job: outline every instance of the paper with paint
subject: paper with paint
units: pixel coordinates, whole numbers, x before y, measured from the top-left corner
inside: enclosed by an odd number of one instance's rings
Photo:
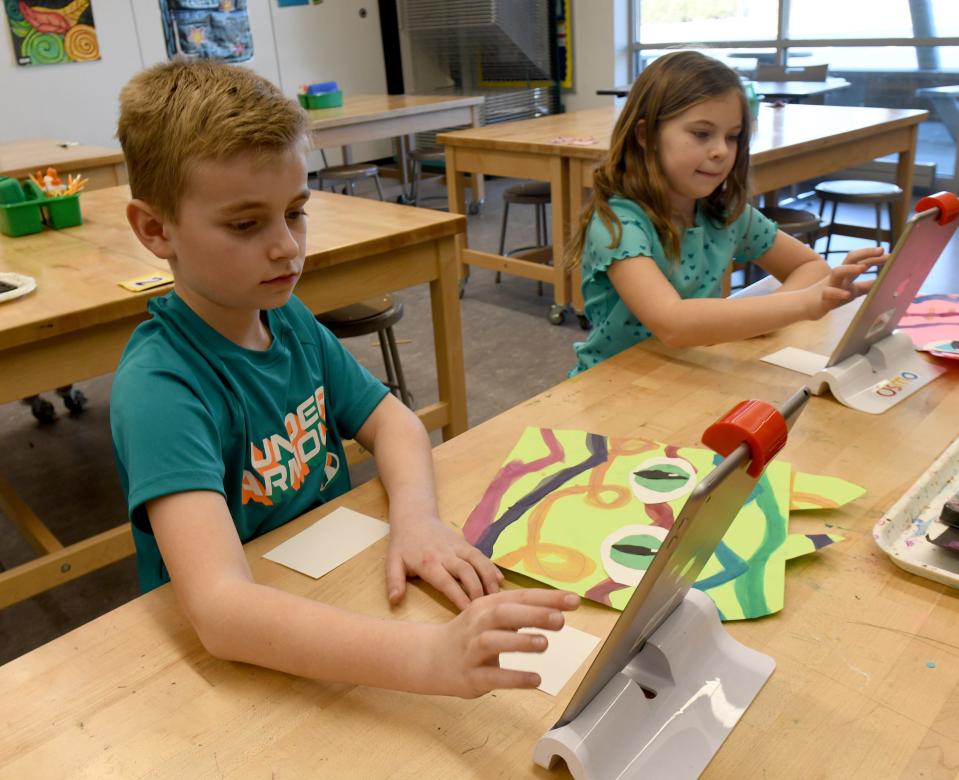
[[[547,638],[548,648],[542,653],[500,653],[500,666],[505,669],[538,673],[541,677],[539,689],[553,696],[557,696],[569,680],[589,657],[600,641],[597,637],[567,625],[558,631],[524,628],[519,631],[526,633],[541,634]]]
[[[959,359],[959,294],[952,293],[917,296],[898,323],[898,328],[909,334],[917,350],[929,352],[940,357]]]
[[[693,488],[721,458],[706,448],[680,447],[637,438],[607,437],[583,432],[530,428],[525,431],[464,525],[464,536],[500,566],[622,610]],[[697,586],[712,597],[725,620],[769,615],[783,607],[785,561],[799,548],[810,552],[839,538],[829,535],[798,536],[802,541],[787,545],[792,471],[788,463],[772,462],[700,576]],[[799,482],[808,491],[821,484],[839,498],[804,495],[802,502],[818,507],[852,494],[829,481],[812,476]]]
[[[345,562],[388,534],[389,528],[387,523],[346,508],[340,507],[307,528],[266,553],[262,557],[317,579]]]
[[[841,478],[825,475],[817,475],[793,471],[790,492],[790,511],[826,509],[835,509],[857,499],[865,494],[865,489]]]

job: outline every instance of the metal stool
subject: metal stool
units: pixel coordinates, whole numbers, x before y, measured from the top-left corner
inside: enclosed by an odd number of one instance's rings
[[[394,395],[400,399],[407,407],[413,409],[413,399],[407,388],[392,327],[403,315],[403,303],[395,303],[392,296],[389,294],[315,315],[316,319],[333,333],[339,340],[376,333],[378,338],[387,377],[386,384]]]
[[[409,154],[409,158],[412,162],[412,174],[413,178],[412,182],[411,201],[413,206],[419,206],[421,199],[419,193],[422,178],[423,166],[424,162],[445,162],[445,152],[441,150],[428,150],[414,149]],[[445,200],[444,196],[430,196],[421,198],[423,200]]]
[[[776,206],[770,206],[760,209],[761,213],[768,218],[776,222],[780,230],[800,240],[814,248],[821,225],[820,218],[813,212]]]
[[[507,225],[510,204],[526,204],[535,206],[536,230],[536,245],[511,249],[510,254],[529,249],[545,247],[549,245],[546,206],[551,203],[551,192],[549,183],[534,181],[509,187],[503,192],[502,197],[504,205],[499,246],[499,255],[507,255],[505,250]],[[541,297],[543,293],[543,283],[538,281],[538,293]],[[495,279],[496,283],[501,283],[501,272],[497,271]]]
[[[325,151],[320,150],[324,167],[316,173],[318,181],[318,189],[323,190],[324,181],[339,182],[345,183],[348,188],[350,195],[355,195],[355,185],[358,180],[373,178],[380,200],[385,200],[379,177],[379,168],[375,164],[361,163],[354,163],[332,166],[328,166]]]
[[[881,222],[881,206],[886,205],[890,226],[892,225],[892,204],[902,198],[903,190],[895,184],[861,180],[835,180],[821,183],[815,186],[815,191],[820,200],[819,216],[822,217],[827,202],[832,202],[832,210],[826,233],[827,241],[824,254],[827,258],[830,251],[831,238],[834,233],[845,234],[836,227],[848,230],[857,226],[836,223],[835,219],[838,203],[874,204],[876,213],[876,244],[880,247],[883,240],[883,232]],[[848,235],[857,236],[861,233],[849,231]]]

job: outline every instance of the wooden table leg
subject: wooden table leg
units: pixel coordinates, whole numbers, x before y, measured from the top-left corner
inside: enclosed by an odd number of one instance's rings
[[[479,206],[485,202],[485,181],[483,173],[471,173],[471,180],[470,184],[472,193],[472,201],[478,213]],[[472,127],[477,128],[483,125],[481,106],[475,105],[470,108]]]
[[[911,205],[913,176],[918,132],[918,125],[912,125],[909,129],[909,146],[899,152],[896,174],[896,184],[903,190],[903,196],[900,202],[892,205],[891,240],[890,245],[894,246],[905,225]]]
[[[463,351],[458,286],[458,259],[460,255],[453,237],[442,239],[436,243],[438,277],[430,282],[430,290],[439,399],[440,403],[448,403],[449,421],[442,429],[444,442],[468,429],[468,422]]]
[[[557,155],[550,160],[550,184],[551,190],[552,228],[554,295],[554,305],[550,318],[552,322],[558,319],[562,311],[570,302],[569,275],[565,266],[565,251],[569,228],[569,162],[565,157]]]
[[[570,238],[579,229],[580,219],[585,203],[585,178],[586,166],[592,166],[589,162],[578,159],[570,159],[569,164]],[[582,275],[580,262],[576,262],[570,273],[572,307],[577,315],[584,315],[584,301],[582,291]]]
[[[445,152],[445,164],[448,196],[449,212],[466,215],[467,211],[465,196],[465,174],[458,170],[456,155],[456,148],[447,146]],[[455,242],[456,248],[457,278],[460,284],[464,283],[469,277],[469,267],[463,261],[463,250],[466,246],[468,237],[465,233],[456,235]]]

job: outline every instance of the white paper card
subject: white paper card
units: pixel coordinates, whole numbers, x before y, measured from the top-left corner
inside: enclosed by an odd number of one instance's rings
[[[317,579],[343,563],[388,534],[389,528],[387,523],[346,508],[340,507],[301,532],[266,553],[263,557]]]
[[[776,365],[811,376],[817,373],[826,366],[827,356],[793,347],[787,347],[769,355],[762,357],[762,361]]]
[[[529,628],[519,630],[525,633],[541,634],[548,639],[548,649],[542,653],[500,653],[500,666],[505,669],[534,672],[541,675],[541,683],[539,689],[553,696],[557,695],[589,656],[599,642],[599,638],[567,625],[558,631]]]

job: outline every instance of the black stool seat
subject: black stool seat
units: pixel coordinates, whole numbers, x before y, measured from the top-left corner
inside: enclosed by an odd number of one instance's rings
[[[403,317],[403,305],[394,301],[393,297],[389,294],[317,314],[316,319],[333,333],[337,338],[342,339],[377,333],[387,377],[386,385],[408,408],[413,408],[413,399],[407,388],[392,327]]]
[[[551,203],[551,191],[549,182],[532,181],[508,187],[503,191],[502,198],[505,203],[537,205]]]
[[[902,189],[897,185],[890,183],[862,180],[836,180],[818,183],[815,187],[816,194],[821,198],[828,200],[845,203],[883,203],[887,201],[898,199],[902,194]]]
[[[779,229],[788,234],[800,238],[807,237],[807,243],[814,244],[821,225],[820,217],[813,212],[777,206],[771,206],[760,209],[763,215],[777,223]]]
[[[341,180],[365,178],[369,178],[377,176],[379,172],[378,166],[374,164],[359,163],[339,165],[325,167],[318,172],[318,177],[322,179],[334,179]]]
[[[445,161],[445,150],[428,150],[414,149],[409,154],[411,160],[421,162],[441,162]]]

